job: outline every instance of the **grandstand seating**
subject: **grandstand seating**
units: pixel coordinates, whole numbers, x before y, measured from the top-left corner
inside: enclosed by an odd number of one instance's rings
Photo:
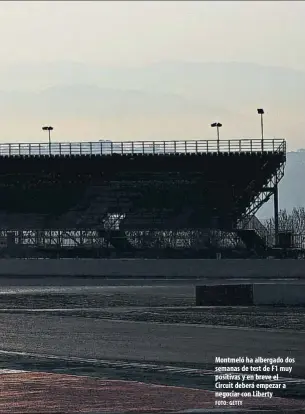
[[[108,144],[107,150],[97,143],[54,144],[48,154],[45,144],[30,144],[19,148],[13,143],[11,148],[0,143],[0,230],[71,230],[75,229],[96,230],[116,250],[131,249],[130,234],[136,232],[138,237],[148,231],[157,233],[212,229],[236,233],[249,248],[260,243],[257,229],[245,228],[259,208],[270,196],[264,189],[281,179],[286,158],[286,145],[284,140],[266,140],[261,147],[261,140],[221,141],[219,149],[215,147],[215,141],[136,143],[122,143]]]

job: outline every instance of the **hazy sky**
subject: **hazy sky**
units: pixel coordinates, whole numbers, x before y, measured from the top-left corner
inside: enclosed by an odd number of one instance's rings
[[[0,35],[2,39],[0,53],[1,63],[67,60],[96,62],[108,65],[135,65],[167,60],[216,61],[249,61],[263,64],[305,69],[305,50],[303,44],[305,36],[305,3],[301,1],[254,1],[218,1],[121,1],[78,1],[35,1],[31,2],[23,1],[1,1],[0,6]]]
[[[247,62],[305,70],[305,50],[304,46],[305,32],[305,2],[283,1],[218,1],[108,1],[78,1],[32,1],[0,1],[0,34],[1,38],[0,59],[2,69],[11,66],[62,61],[91,63],[111,67],[144,66],[152,63],[169,61],[200,62]],[[9,140],[13,140],[13,134],[19,134],[19,127],[12,120],[8,120],[2,125]],[[90,122],[85,120],[82,124],[82,133],[87,130],[91,139],[98,131],[96,124],[90,131]],[[23,127],[23,136],[39,139],[38,132],[26,132]],[[34,119],[24,128],[34,128],[35,123],[39,124],[42,120]],[[64,126],[68,131],[67,122],[73,123],[73,119],[69,118]],[[150,125],[144,123],[141,134]],[[107,131],[111,137],[111,120]],[[60,139],[64,139],[63,135],[58,132]],[[118,128],[116,118],[113,125]],[[56,130],[61,130],[58,122]],[[21,140],[16,135],[16,141]]]

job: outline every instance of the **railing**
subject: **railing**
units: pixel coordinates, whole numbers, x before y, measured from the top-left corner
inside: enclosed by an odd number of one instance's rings
[[[263,151],[272,152],[282,152],[286,153],[286,142],[282,139],[267,139],[263,141],[260,139],[243,139],[239,140],[222,140],[218,141],[214,140],[184,141],[145,141],[123,142],[100,141],[96,142],[89,142],[51,143],[50,145],[46,143],[24,143],[0,144],[0,156],[26,156],[67,155],[91,155],[132,154],[166,154],[177,153],[181,154],[196,153],[225,152],[252,152],[259,152]]]
[[[266,228],[256,216],[252,216],[250,220],[248,221],[242,221],[238,223],[237,228],[243,230],[254,230],[264,241],[269,236],[267,228]]]
[[[294,233],[296,234],[292,234],[292,245],[294,248],[305,249],[305,234],[303,233]]]
[[[275,232],[273,228],[273,230],[267,229],[259,219],[254,215],[250,220],[250,221],[243,225],[242,221],[238,224],[237,228],[243,230],[241,229],[248,230],[255,230],[262,240],[264,240],[267,246],[275,246]],[[291,241],[291,247],[298,249],[305,249],[305,233],[296,233],[291,231],[292,236]],[[286,229],[279,229],[284,231]]]

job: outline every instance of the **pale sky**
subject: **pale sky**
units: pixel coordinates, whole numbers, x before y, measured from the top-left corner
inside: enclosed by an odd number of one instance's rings
[[[275,65],[305,70],[305,51],[303,44],[305,37],[305,3],[301,1],[223,1],[133,1],[78,1],[32,1],[0,1],[0,35],[2,39],[0,53],[1,64],[23,62],[68,60],[77,61],[88,61],[108,65],[138,65],[167,60],[200,61],[248,61],[268,65]]]
[[[77,62],[108,67],[129,67],[146,66],[153,63],[178,61],[185,62],[249,62],[270,66],[277,66],[305,71],[305,50],[304,46],[305,32],[305,2],[299,1],[194,1],[78,1],[32,1],[0,1],[0,35],[1,39],[0,58],[0,69],[31,64],[45,64],[49,62]],[[76,139],[98,139],[102,136],[113,139],[133,136],[137,139],[161,138],[160,117],[153,115],[138,119],[130,118],[121,124],[118,117],[114,115],[103,121],[70,115],[65,119],[42,119],[34,114],[28,115],[18,123],[14,120],[15,114],[12,108],[12,114],[0,116],[2,131],[4,141],[41,140],[40,123],[54,122],[54,135],[60,140]],[[188,113],[185,118],[172,116],[164,121],[164,130],[170,140],[174,137],[188,139],[188,130],[191,138],[203,130],[203,126],[207,128],[211,116],[203,121],[198,114]],[[304,125],[303,118],[293,111],[289,122],[286,108],[276,114],[277,108],[272,108],[274,118],[268,121],[276,126],[275,134],[282,136],[287,134],[293,147],[304,146],[297,134]],[[249,120],[244,121],[244,133],[257,129],[257,119],[253,116],[251,105]],[[237,138],[242,129],[235,123],[226,133]],[[256,104],[264,107],[264,101]],[[233,102],[230,95],[227,102]],[[26,76],[20,73],[19,77]]]

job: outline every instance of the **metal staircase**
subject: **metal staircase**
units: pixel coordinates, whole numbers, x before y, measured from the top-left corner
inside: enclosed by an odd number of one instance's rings
[[[256,216],[252,216],[250,220],[245,223],[241,222],[238,225],[236,233],[244,243],[249,250],[255,250],[256,252],[264,250],[268,247],[269,242],[268,237],[268,232],[264,225],[260,221]]]

